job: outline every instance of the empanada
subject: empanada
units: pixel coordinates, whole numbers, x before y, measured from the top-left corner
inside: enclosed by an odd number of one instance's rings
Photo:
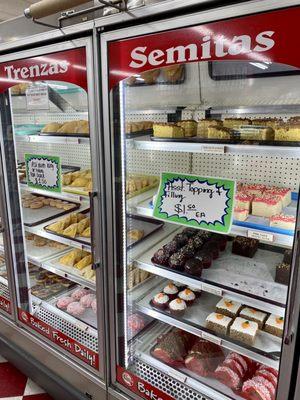
[[[60,221],[58,221],[50,225],[49,225],[47,229],[54,232],[59,233],[61,233],[64,229],[64,221],[62,220]]]
[[[85,257],[75,264],[74,267],[80,270],[86,267],[92,263],[92,255],[89,255]]]
[[[72,182],[72,173],[66,173],[68,174],[63,174],[62,177],[62,181],[63,185],[65,185],[66,186],[71,184]]]
[[[81,235],[83,237],[90,238],[91,236],[91,228],[89,227],[85,229]]]
[[[85,187],[89,182],[89,180],[85,178],[79,177],[77,178],[72,182],[70,186],[75,187]]]
[[[76,236],[77,230],[77,223],[73,223],[75,224],[71,224],[70,226],[63,230],[63,235],[73,238],[77,237]]]
[[[57,133],[68,134],[76,133],[77,125],[77,121],[71,121],[63,124],[57,131]]]
[[[79,250],[73,250],[65,255],[59,259],[59,262],[64,265],[72,267],[74,266],[78,259],[81,255],[81,251]]]
[[[89,225],[90,223],[90,219],[88,218],[84,218],[86,219],[82,219],[77,225],[77,234],[80,236],[83,232]]]
[[[45,125],[45,127],[40,131],[43,133],[56,133],[62,126],[62,124],[56,122],[52,122]]]
[[[89,125],[88,121],[84,120],[79,120],[81,121],[77,121],[77,128],[75,133],[82,134],[89,134]]]

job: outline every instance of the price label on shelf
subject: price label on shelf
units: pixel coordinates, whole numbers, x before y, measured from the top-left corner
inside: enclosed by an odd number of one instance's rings
[[[28,186],[33,188],[55,192],[61,192],[61,162],[60,157],[43,155],[25,154],[26,171],[27,177],[27,182]]]
[[[233,203],[235,188],[235,181],[221,178],[205,177],[173,173],[162,173],[160,181],[159,191],[154,206],[153,216],[158,219],[165,220],[169,222],[221,233],[228,233],[231,229],[233,210]]]
[[[202,338],[216,344],[220,346],[222,342],[222,340],[216,337],[205,332],[202,332]]]
[[[248,230],[248,237],[251,238],[267,242],[274,242],[274,235],[269,233],[256,231]]]
[[[202,290],[206,292],[210,293],[217,296],[222,296],[223,294],[223,293],[222,289],[215,287],[213,287],[204,283],[202,283]]]
[[[205,153],[220,154],[224,154],[225,152],[225,146],[219,145],[202,145],[202,152]]]
[[[48,87],[44,85],[33,85],[27,89],[26,92],[26,98],[27,110],[49,110],[50,108]]]

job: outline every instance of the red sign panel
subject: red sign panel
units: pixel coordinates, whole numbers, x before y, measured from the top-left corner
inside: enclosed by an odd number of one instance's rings
[[[141,397],[147,400],[174,400],[174,398],[165,393],[144,381],[122,367],[117,365],[117,381],[131,391],[137,394]]]
[[[29,83],[37,81],[62,81],[75,84],[87,90],[86,57],[86,51],[84,47],[45,55],[43,55],[31,58],[12,61],[0,64],[0,93],[15,85],[22,83]]]
[[[286,9],[223,21],[184,28],[112,42],[109,44],[108,51],[110,82],[110,87],[115,86],[118,82],[131,76],[139,74],[144,71],[171,65],[190,62],[225,60],[244,60],[254,62],[274,62],[288,64],[293,66],[300,67],[299,34],[300,7]]]
[[[19,320],[39,333],[47,338],[51,341],[72,354],[83,361],[87,364],[96,369],[100,368],[99,367],[99,358],[98,354],[91,350],[86,347],[75,340],[67,336],[61,332],[53,328],[29,313],[21,309],[18,309],[18,314]]]
[[[1,309],[9,314],[11,314],[11,305],[10,301],[1,296],[0,297],[0,309]]]

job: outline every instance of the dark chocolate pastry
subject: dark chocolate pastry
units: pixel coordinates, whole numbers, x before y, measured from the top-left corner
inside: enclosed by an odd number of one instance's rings
[[[184,268],[185,262],[187,261],[187,257],[183,254],[179,252],[175,253],[169,258],[169,267],[175,270],[182,271]]]
[[[219,247],[220,251],[224,251],[226,249],[227,243],[227,236],[225,235],[217,234],[213,234],[212,240],[215,241],[217,241],[219,243]]]
[[[200,250],[202,247],[204,243],[204,241],[201,237],[197,236],[196,236],[190,240],[194,241],[193,242],[193,244],[196,250]]]
[[[202,273],[203,265],[202,261],[198,258],[194,258],[187,260],[184,267],[186,273],[190,274],[191,275],[195,275],[200,277]]]
[[[212,234],[210,232],[206,231],[201,231],[196,235],[200,237],[205,241],[203,242],[205,242],[209,240],[211,238]]]
[[[234,240],[233,239],[232,249],[232,253],[238,255],[247,257],[252,258],[255,254],[258,248],[259,242],[258,240],[250,238],[240,236],[236,236]]]
[[[186,255],[186,259],[192,258],[194,256],[195,250],[194,246],[190,244],[188,244],[186,245],[179,250],[178,253],[180,253],[184,255],[185,257]]]
[[[191,228],[186,228],[182,231],[183,232],[181,233],[186,235],[190,238],[196,235],[198,231],[197,229]]]
[[[210,267],[212,263],[212,254],[208,251],[204,250],[200,250],[200,251],[196,253],[194,257],[198,259],[202,262],[203,268],[206,269]]]
[[[167,266],[168,264],[169,258],[169,254],[164,251],[164,249],[159,249],[153,256],[152,261],[153,259],[153,262],[158,264],[161,265]]]
[[[214,240],[210,240],[204,244],[202,249],[206,251],[211,253],[213,259],[217,259],[219,256],[220,246],[219,242]]]
[[[284,254],[283,263],[290,264],[291,264],[292,258],[292,250],[285,250]]]
[[[172,239],[176,241],[178,246],[181,247],[187,244],[189,237],[187,235],[180,233],[182,234],[178,234]]]
[[[171,255],[175,253],[178,249],[177,241],[173,240],[172,241],[163,246],[163,250],[168,254]]]
[[[276,266],[276,271],[275,282],[287,285],[289,284],[290,270],[290,264],[284,263],[282,263]]]

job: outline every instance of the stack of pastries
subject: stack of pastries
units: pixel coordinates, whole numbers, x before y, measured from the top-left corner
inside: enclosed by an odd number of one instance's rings
[[[91,253],[89,253],[85,251],[77,249],[73,249],[73,250],[69,252],[63,256],[59,259],[59,263],[63,265],[68,267],[72,267],[78,270],[80,274],[81,275],[85,278],[94,281],[95,279],[95,272],[92,268],[92,264],[93,262]]]
[[[63,135],[66,134],[84,134],[88,135],[89,133],[89,122],[86,120],[79,120],[77,121],[69,121],[64,123],[52,122],[45,125],[41,132],[44,133],[58,133]]]
[[[91,236],[90,218],[86,215],[81,213],[72,213],[66,217],[48,226],[47,225],[47,230],[62,235],[73,238],[78,237],[90,238]]]
[[[55,207],[55,208],[67,211],[74,209],[76,206],[76,204],[61,200],[52,198],[35,195],[29,193],[25,193],[21,195],[22,199],[22,206],[25,208],[35,209],[39,209],[45,207]]]
[[[154,187],[159,184],[158,183],[158,179],[157,177],[142,175],[131,175],[127,177],[126,184],[126,193],[127,195],[131,195],[138,194],[139,191],[149,188],[149,189]]]
[[[62,175],[62,181],[64,186],[69,186],[75,189],[76,188],[83,188],[83,190],[88,192],[93,190],[92,189],[92,174],[90,169],[86,170],[82,170],[74,172],[66,173]]]

